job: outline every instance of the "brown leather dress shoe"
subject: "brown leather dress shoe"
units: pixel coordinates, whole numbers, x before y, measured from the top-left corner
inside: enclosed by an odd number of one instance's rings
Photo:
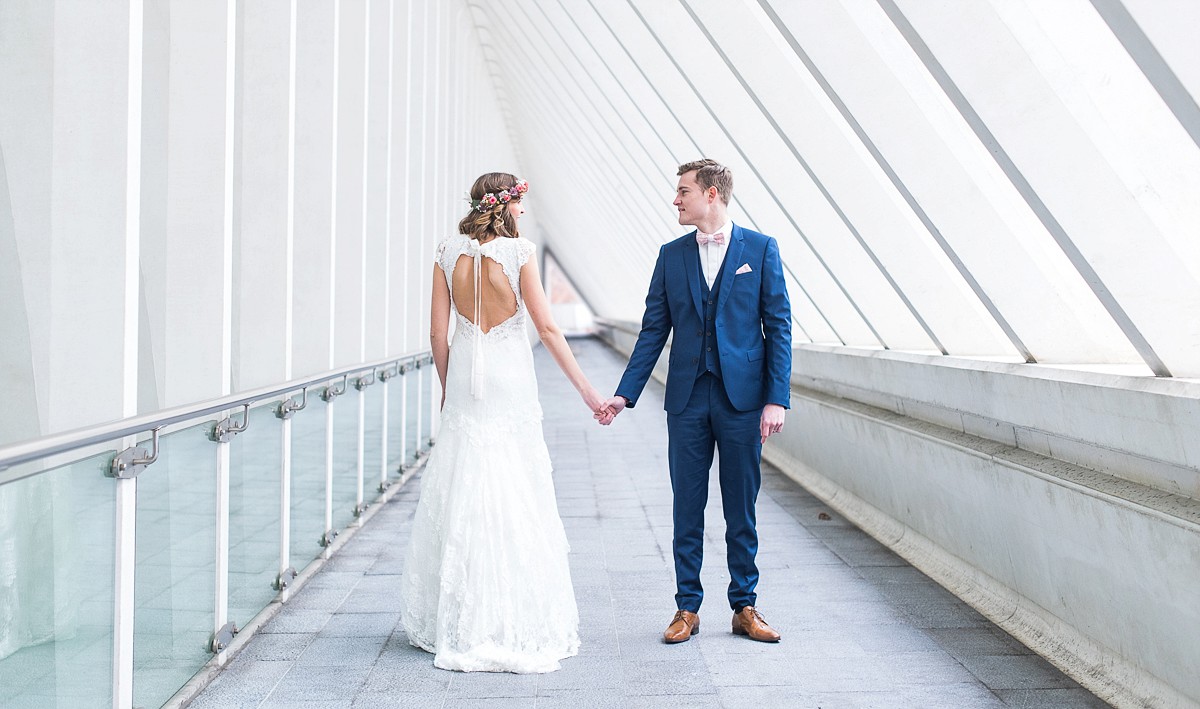
[[[697,614],[684,610],[678,610],[669,626],[664,633],[664,642],[670,644],[683,642],[689,640],[691,636],[699,633],[699,619]]]
[[[746,606],[741,612],[733,614],[732,625],[732,630],[734,634],[747,636],[754,640],[762,642],[779,642],[781,635],[769,626],[759,611],[752,606]]]

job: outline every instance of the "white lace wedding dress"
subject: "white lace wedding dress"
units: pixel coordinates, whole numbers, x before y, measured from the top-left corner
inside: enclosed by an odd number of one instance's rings
[[[488,258],[501,265],[517,298],[516,314],[484,333],[451,303],[457,327],[449,353],[446,396],[437,443],[424,470],[402,584],[402,622],[411,643],[435,655],[434,664],[440,668],[466,671],[549,672],[578,651],[578,616],[567,560],[568,546],[553,490],[550,460],[544,440],[532,354],[526,330],[527,311],[520,291],[519,270],[535,251],[532,243],[523,238],[496,238],[481,246],[461,234],[440,243],[436,259],[453,291],[453,273],[460,256],[480,274],[480,259]]]

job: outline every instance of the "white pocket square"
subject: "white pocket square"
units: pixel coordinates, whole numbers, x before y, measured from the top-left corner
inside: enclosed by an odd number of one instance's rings
[[[740,275],[746,273],[752,272],[752,269],[748,263],[742,265],[735,273],[735,275]]]

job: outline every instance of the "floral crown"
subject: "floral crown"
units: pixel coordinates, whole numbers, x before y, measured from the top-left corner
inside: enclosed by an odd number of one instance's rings
[[[481,199],[477,200],[468,198],[472,208],[481,213],[485,213],[500,204],[506,204],[514,199],[520,199],[529,189],[527,181],[518,179],[513,187],[494,193],[490,192],[485,194]]]

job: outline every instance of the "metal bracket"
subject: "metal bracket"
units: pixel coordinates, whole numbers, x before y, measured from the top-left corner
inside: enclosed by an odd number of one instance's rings
[[[339,533],[335,530],[327,530],[322,536],[320,542],[320,546],[325,547],[331,546]]]
[[[249,413],[250,404],[248,403],[243,405],[243,419],[241,424],[234,424],[231,416],[221,420],[215,424],[209,434],[209,438],[214,442],[225,443],[231,441],[234,436],[247,430],[249,422]]]
[[[413,364],[415,369],[421,369],[424,364],[424,360],[418,357]]]
[[[107,472],[107,476],[119,479],[128,479],[135,478],[143,470],[157,460],[159,453],[159,432],[161,427],[157,427],[152,430],[152,449],[148,452],[143,447],[133,447],[126,449],[114,457]]]
[[[356,378],[354,386],[360,392],[369,386],[375,383],[376,379],[376,370],[372,370],[369,379],[365,377],[360,377]]]
[[[322,399],[327,402],[331,402],[337,397],[345,393],[348,381],[348,375],[343,375],[342,382],[340,388],[333,385],[327,386],[321,395]]]
[[[290,584],[298,575],[296,570],[293,566],[289,568],[277,575],[276,579],[272,585],[275,590],[285,590]]]
[[[427,446],[430,448],[434,447],[436,444],[436,438],[432,437],[430,437],[427,442]]]
[[[401,375],[405,375],[412,368],[410,364],[398,364],[398,373]]]
[[[369,507],[369,503],[364,502],[355,506],[354,511],[354,517],[361,517]]]
[[[382,481],[378,486],[377,491],[381,493],[385,493],[392,483],[389,481]]]
[[[219,630],[215,633],[210,642],[210,651],[214,653],[219,653],[225,650],[231,644],[234,637],[239,631],[236,625],[232,622],[228,622]]]
[[[297,404],[294,396],[287,399],[280,403],[276,410],[276,416],[281,419],[291,419],[295,412],[302,410],[307,406],[307,387],[302,388],[302,400]]]
[[[396,376],[401,372],[398,364],[393,368],[385,368],[379,372],[379,381],[386,382]]]

